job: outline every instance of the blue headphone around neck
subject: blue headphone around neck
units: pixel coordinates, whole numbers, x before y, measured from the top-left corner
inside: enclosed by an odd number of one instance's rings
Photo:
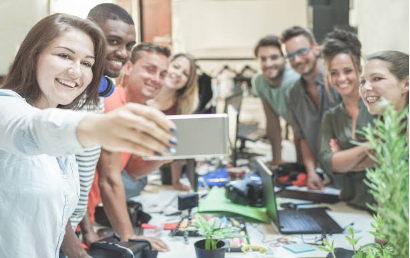
[[[115,86],[113,82],[108,78],[105,76],[103,76],[100,83],[99,90],[99,96],[102,97],[106,97],[110,96],[113,92],[115,88]]]

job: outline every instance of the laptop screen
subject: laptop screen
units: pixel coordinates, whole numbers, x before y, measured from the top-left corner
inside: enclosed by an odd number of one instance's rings
[[[231,95],[225,99],[224,113],[227,113],[228,106],[231,105],[240,113],[242,100],[242,91],[235,93]]]
[[[273,175],[269,168],[260,160],[262,159],[257,158],[256,161],[256,170],[259,175],[260,175],[262,182],[263,194],[265,202],[265,205],[269,218],[273,221],[275,225],[279,228],[279,220],[277,214],[277,210],[276,201],[273,184],[272,181],[272,175]]]

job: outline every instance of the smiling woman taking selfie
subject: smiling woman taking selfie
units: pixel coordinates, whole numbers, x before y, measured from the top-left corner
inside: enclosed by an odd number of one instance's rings
[[[170,147],[169,140],[175,125],[160,112],[137,104],[132,104],[104,115],[73,111],[67,109],[78,109],[83,105],[95,102],[98,97],[98,90],[104,67],[105,51],[105,39],[100,28],[91,21],[64,14],[54,14],[38,22],[29,32],[22,44],[0,89],[0,165],[0,257],[58,257],[60,247],[63,241],[66,230],[72,230],[68,219],[77,204],[79,196],[79,186],[77,166],[75,162],[74,154],[83,152],[84,148],[99,144],[110,151],[125,151],[144,156],[153,156],[155,152],[166,155],[165,148]],[[80,99],[85,95],[87,100],[80,104]],[[74,256],[81,257],[88,255],[84,252]]]

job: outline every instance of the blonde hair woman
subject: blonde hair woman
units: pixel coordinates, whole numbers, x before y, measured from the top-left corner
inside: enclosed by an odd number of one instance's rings
[[[199,103],[198,90],[198,83],[195,60],[190,54],[181,53],[171,57],[167,75],[164,81],[164,86],[155,98],[147,102],[148,105],[156,108],[168,115],[190,114],[195,111]],[[181,173],[182,165],[180,161],[174,161],[171,163],[172,183],[175,189],[185,191],[190,189],[190,187],[180,183],[179,180]]]

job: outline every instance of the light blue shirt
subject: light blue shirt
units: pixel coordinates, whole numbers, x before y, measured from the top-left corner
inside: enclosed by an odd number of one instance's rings
[[[87,113],[58,109],[54,108],[41,110],[28,104],[15,92],[8,90],[0,90],[0,212],[0,257],[37,257],[41,258],[58,257],[61,244],[65,234],[65,226],[78,201],[79,193],[78,171],[73,154],[82,152],[84,150],[78,141],[76,135],[76,128],[79,122]]]

